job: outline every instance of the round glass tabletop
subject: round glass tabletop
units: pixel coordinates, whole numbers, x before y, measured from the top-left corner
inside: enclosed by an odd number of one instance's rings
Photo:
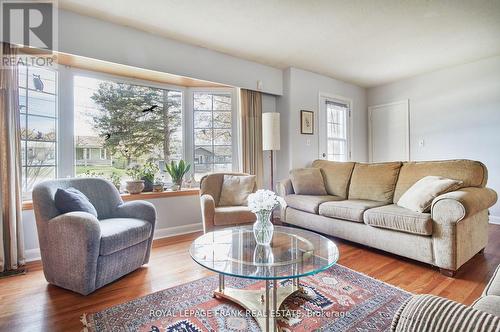
[[[253,233],[252,226],[240,226],[206,233],[195,240],[190,247],[190,256],[200,265],[217,273],[244,278],[259,279],[288,279],[311,275],[327,269],[337,262],[339,256],[338,247],[326,237],[310,231],[289,227],[275,226],[273,238],[270,246],[257,245]]]

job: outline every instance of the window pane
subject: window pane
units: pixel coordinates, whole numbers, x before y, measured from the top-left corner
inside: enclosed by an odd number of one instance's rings
[[[28,113],[30,114],[47,116],[56,117],[56,109],[55,96],[34,91],[29,91],[28,96]]]
[[[213,140],[212,131],[211,129],[195,129],[194,132],[195,141],[195,145],[211,145]]]
[[[27,141],[26,166],[32,166],[55,165],[56,161],[56,156],[55,143],[45,142],[37,142]]]
[[[30,116],[29,114],[28,119],[28,129],[24,131],[26,131],[25,137],[30,140],[34,140],[55,141],[56,137],[56,119],[34,116]]]
[[[36,184],[46,180],[55,179],[56,175],[55,167],[25,167],[25,191],[30,192]]]
[[[211,94],[203,93],[194,93],[194,110],[212,110],[212,96]]]
[[[20,108],[19,108],[21,113],[25,113],[27,112],[26,103],[26,89],[20,88],[19,89],[19,102]]]
[[[38,67],[29,67],[28,72],[28,85],[29,89],[31,89],[48,93],[55,94],[56,90],[56,72]]]
[[[18,86],[21,87],[26,88],[26,84],[27,84],[26,78],[27,72],[26,73],[27,68],[26,67],[22,65],[18,65]]]
[[[231,129],[214,129],[214,144],[217,145],[231,145]]]
[[[214,112],[213,115],[214,115],[213,124],[214,128],[231,128],[231,112]]]
[[[213,95],[213,109],[216,110],[221,110],[230,111],[232,108],[231,100],[231,96],[229,95]]]
[[[210,164],[214,162],[214,158],[213,147],[211,146],[197,146],[195,149],[194,160],[195,164]]]
[[[194,127],[197,128],[208,128],[212,127],[212,112],[197,111],[195,112],[194,113]]]
[[[232,165],[230,164],[214,164],[214,172],[231,172],[232,170]]]

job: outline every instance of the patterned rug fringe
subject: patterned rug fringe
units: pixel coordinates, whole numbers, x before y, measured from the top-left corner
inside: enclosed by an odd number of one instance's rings
[[[88,329],[87,314],[85,312],[80,318],[81,323],[83,324],[83,328],[82,328],[81,332],[86,332],[90,331]]]

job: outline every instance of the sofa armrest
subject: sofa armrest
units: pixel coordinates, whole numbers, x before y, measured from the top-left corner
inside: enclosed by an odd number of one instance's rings
[[[401,306],[393,319],[390,331],[399,332],[428,331],[441,332],[464,331],[495,331],[500,323],[500,318],[495,316],[447,299],[431,295],[417,295],[412,297]]]
[[[495,204],[497,200],[497,195],[494,190],[487,188],[468,187],[441,195],[437,197],[433,200],[431,209],[432,219],[439,223],[456,223],[481,211],[489,208]]]
[[[47,229],[42,260],[44,267],[44,272],[46,277],[49,282],[54,282],[63,287],[85,295],[91,292],[95,289],[95,282],[98,256],[99,256],[101,232],[99,222],[93,215],[85,212],[70,212],[51,219],[47,222]]]
[[[289,179],[285,179],[280,181],[276,184],[276,189],[278,196],[284,197],[291,194],[294,194],[294,191],[291,180]]]
[[[211,195],[205,194],[204,194],[200,196],[201,209],[203,222],[204,233],[208,232],[214,229],[215,227],[214,221],[215,209],[215,203],[214,199]]]
[[[145,201],[138,200],[124,203],[119,205],[113,213],[112,217],[125,218],[133,218],[138,219],[145,220],[151,223],[154,230],[154,226],[156,221],[156,210],[153,204],[149,202]]]

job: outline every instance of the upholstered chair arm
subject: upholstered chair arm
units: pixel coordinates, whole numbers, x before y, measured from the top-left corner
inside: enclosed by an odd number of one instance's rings
[[[437,332],[470,331],[496,331],[500,323],[500,318],[495,316],[447,299],[431,295],[417,295],[412,297],[404,304],[400,308],[393,319],[391,331],[396,332],[430,331]]]
[[[203,221],[203,225],[204,231],[205,233],[210,231],[214,229],[215,225],[214,223],[215,207],[215,203],[214,199],[211,195],[205,194],[200,196],[201,209]]]
[[[468,187],[441,195],[434,199],[431,210],[433,220],[439,223],[457,223],[464,219],[474,215],[479,212],[493,206],[497,200],[497,195],[494,190],[487,188]]]
[[[95,282],[98,256],[99,256],[101,232],[99,222],[93,215],[85,212],[70,212],[51,219],[47,222],[46,242],[44,251],[46,255],[42,257],[44,265],[44,272],[48,281],[56,284],[84,295],[88,294],[95,290]]]
[[[121,204],[116,208],[111,217],[118,218],[131,218],[143,220],[148,221],[151,225],[151,233],[148,242],[148,247],[143,264],[148,263],[150,256],[151,249],[153,241],[156,221],[157,216],[156,214],[156,210],[153,204],[146,201],[139,200],[135,201],[132,201]]]
[[[285,179],[280,181],[276,184],[276,190],[278,195],[282,197],[284,197],[286,196],[294,193],[294,191],[291,180],[289,179]]]

